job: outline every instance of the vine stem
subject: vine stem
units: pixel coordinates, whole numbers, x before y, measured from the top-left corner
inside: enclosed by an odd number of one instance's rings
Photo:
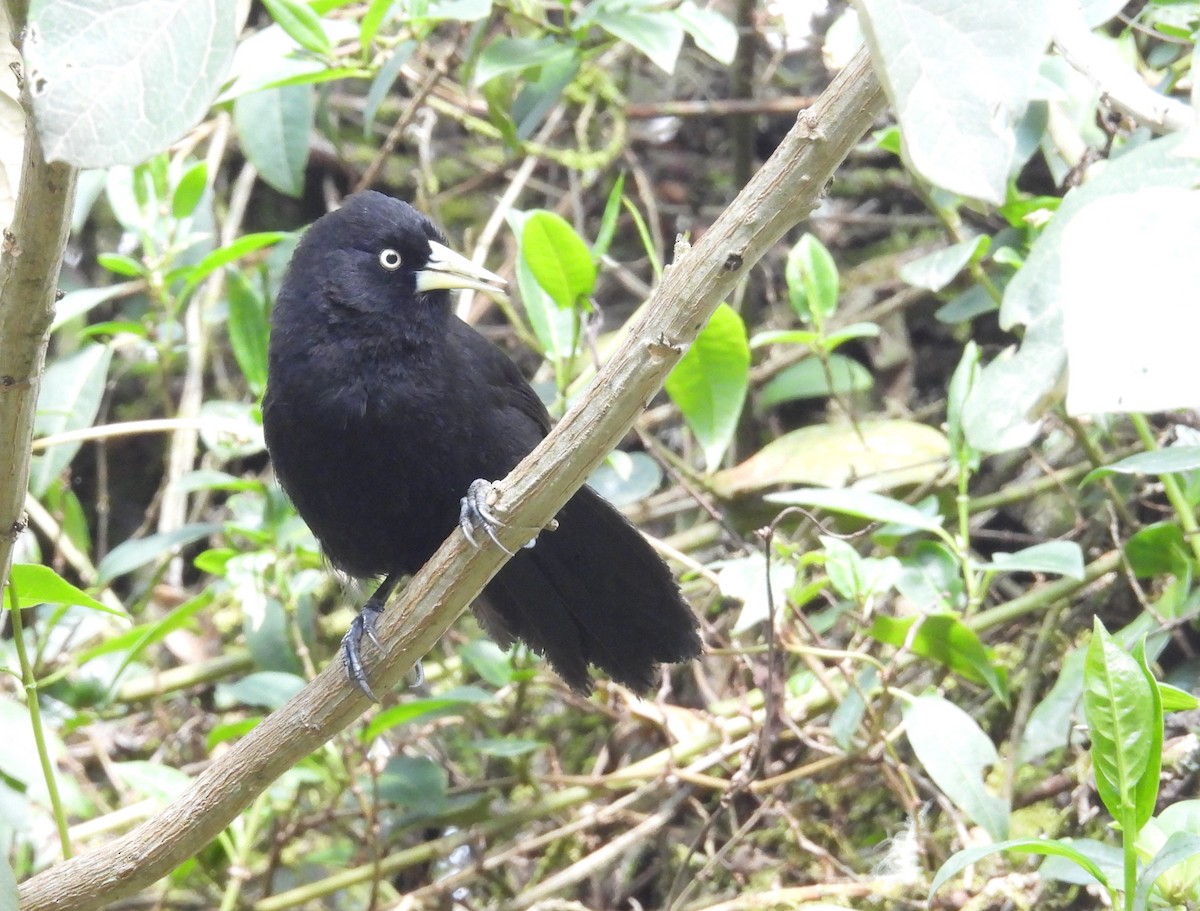
[[[10,578],[7,587],[7,594],[13,629],[13,641],[19,666],[37,752],[62,848],[64,860],[73,856],[65,812],[62,803],[42,724],[38,699],[38,689],[33,667],[25,647],[23,623],[15,580]]]

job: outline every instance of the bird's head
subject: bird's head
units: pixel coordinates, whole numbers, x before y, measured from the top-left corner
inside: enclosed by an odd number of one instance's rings
[[[396,308],[447,309],[449,290],[471,288],[493,296],[503,296],[504,280],[447,247],[445,237],[431,221],[407,203],[370,190],[349,196],[340,208],[318,219],[306,232],[296,251],[286,281],[302,283],[308,292],[322,288],[329,304],[340,310],[383,315],[412,317],[417,314],[396,313]]]

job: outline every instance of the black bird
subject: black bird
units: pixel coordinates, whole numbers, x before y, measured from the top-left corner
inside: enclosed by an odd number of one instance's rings
[[[408,204],[373,191],[350,196],[341,208],[320,218],[307,231],[293,254],[273,311],[263,420],[267,445],[280,482],[335,567],[355,577],[385,577],[343,638],[343,659],[351,679],[373,700],[360,654],[363,636],[374,640],[374,624],[399,578],[417,571],[457,525],[491,535],[495,520],[486,506],[492,480],[502,478],[548,434],[551,424],[546,408],[509,358],[451,312],[450,288],[472,288],[496,293],[504,281],[449,249],[439,229]],[[519,638],[545,657],[572,688],[590,692],[589,664],[638,691],[650,687],[659,663],[689,661],[701,652],[697,623],[665,564],[629,522],[599,495],[584,486],[557,515],[558,526],[516,554],[490,582],[473,608],[484,629],[505,648]]]

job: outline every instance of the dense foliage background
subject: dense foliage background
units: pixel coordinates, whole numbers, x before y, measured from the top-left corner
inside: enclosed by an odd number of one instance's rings
[[[444,227],[454,246],[513,280],[512,308],[463,294],[458,311],[514,356],[558,416],[580,395],[670,261],[676,236],[699,237],[798,119],[816,144],[827,127],[802,115],[865,35],[893,108],[844,164],[817,211],[747,275],[592,482],[660,544],[703,622],[707,655],[667,673],[647,701],[607,684],[583,701],[529,654],[500,652],[466,614],[424,662],[425,682],[400,689],[262,792],[224,833],[127,906],[252,908],[508,907],[675,908],[924,906],[989,908],[1200,905],[1195,679],[1200,447],[1194,362],[1200,221],[1194,66],[1200,2],[879,3],[831,4],[810,19],[798,1],[271,0],[258,5],[167,3],[155,14],[84,1],[32,5],[20,73],[46,155],[82,167],[38,407],[26,511],[4,600],[0,698],[0,909],[16,908],[16,884],[149,818],[329,661],[362,593],[327,571],[312,537],[272,479],[259,419],[270,305],[299,231],[349,192],[371,186],[409,200]],[[0,111],[0,161],[15,195],[24,118],[16,81]],[[28,440],[0,439],[14,465]]]

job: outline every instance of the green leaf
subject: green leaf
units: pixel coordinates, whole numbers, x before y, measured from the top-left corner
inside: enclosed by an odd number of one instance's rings
[[[1200,854],[1200,835],[1190,832],[1177,831],[1171,834],[1166,843],[1140,873],[1134,898],[1133,908],[1144,909],[1151,907],[1149,901],[1150,893],[1158,879],[1174,867]]]
[[[604,5],[595,14],[593,21],[606,31],[636,48],[667,74],[673,73],[683,40],[684,29],[679,19],[673,16],[667,11],[645,12],[630,8]]]
[[[1166,683],[1157,682],[1163,711],[1190,711],[1200,707],[1200,698],[1188,692]]]
[[[88,344],[73,354],[59,359],[46,369],[42,379],[35,424],[36,435],[40,437],[84,429],[93,426],[104,392],[112,351],[108,345]],[[82,444],[76,442],[54,446],[34,457],[28,487],[34,496],[41,497],[73,459]]]
[[[251,706],[264,708],[273,711],[279,708],[303,689],[306,684],[305,679],[295,674],[272,670],[252,673],[232,683],[223,683],[218,686],[214,700],[219,708],[228,709],[238,706]]]
[[[98,264],[109,271],[125,277],[142,278],[148,274],[148,269],[141,261],[125,255],[106,253],[102,253],[97,256]]]
[[[699,7],[691,0],[684,0],[674,11],[675,16],[700,49],[719,62],[727,66],[733,63],[738,45],[738,31],[731,21],[716,11]]]
[[[172,531],[126,540],[108,553],[97,568],[98,576],[97,583],[103,585],[150,562],[164,557],[182,547],[222,531],[224,527],[221,523],[200,523],[186,525]]]
[[[491,702],[494,696],[481,688],[468,686],[455,689],[436,697],[421,698],[391,706],[379,712],[362,733],[361,738],[364,743],[369,743],[385,732],[397,726],[449,716],[458,715],[471,706]]]
[[[557,55],[541,67],[536,79],[523,86],[512,105],[512,118],[516,124],[516,137],[520,142],[528,139],[541,125],[549,113],[558,103],[564,90],[575,78],[580,68],[582,57],[578,48],[569,46],[561,49]]]
[[[622,172],[617,178],[608,196],[596,240],[592,246],[592,254],[597,262],[607,253],[616,229],[620,211],[626,174]]]
[[[366,52],[370,46],[394,5],[394,0],[370,0],[367,10],[363,15],[360,21],[359,39],[361,51]]]
[[[1029,547],[1015,553],[995,552],[990,563],[975,563],[975,568],[986,571],[1050,573],[1077,580],[1084,579],[1084,565],[1082,549],[1077,543],[1070,541],[1050,541]]]
[[[276,23],[302,47],[321,57],[330,57],[334,49],[322,25],[320,17],[302,0],[263,0],[264,5]]]
[[[466,22],[475,22],[483,19],[490,15],[493,5],[492,0],[427,0],[419,16],[416,11],[417,3],[409,5],[414,19],[429,21],[444,20],[456,20]]]
[[[394,47],[385,63],[379,69],[372,81],[364,102],[363,118],[364,122],[364,135],[369,139],[379,107],[390,92],[403,67],[416,49],[416,42],[409,40],[401,42]]]
[[[136,164],[164,150],[203,119],[227,75],[234,54],[238,25],[236,3],[165,0],[153,3],[74,0],[68,3],[40,2],[26,5],[31,16],[22,46],[26,78],[34,88],[32,102],[43,153],[47,161],[63,161],[85,169]]]
[[[1131,536],[1125,543],[1125,554],[1135,575],[1139,578],[1149,578],[1167,574],[1182,576],[1190,571],[1192,558],[1182,531],[1178,525],[1170,522],[1161,522],[1144,527]]]
[[[191,216],[202,199],[207,186],[207,163],[202,161],[193,165],[184,173],[175,187],[172,197],[172,213],[175,219],[183,219]]]
[[[1147,729],[1150,737],[1148,761],[1145,769],[1138,778],[1135,791],[1136,823],[1139,830],[1153,815],[1158,794],[1162,757],[1162,748],[1164,732],[1162,695],[1159,684],[1149,667],[1144,637],[1134,646],[1133,657],[1142,672],[1149,693],[1152,708],[1149,715],[1143,717],[1142,722]]]
[[[951,856],[938,871],[931,884],[928,898],[931,903],[934,894],[947,882],[963,870],[990,855],[1003,852],[1024,853],[1064,857],[1073,861],[1086,871],[1099,883],[1107,887],[1108,881],[1101,869],[1093,860],[1064,841],[1029,838],[1022,838],[966,849]]]
[[[562,46],[549,35],[537,39],[502,37],[492,42],[483,49],[475,65],[472,82],[477,87],[483,86],[498,76],[521,72],[539,67],[550,62],[562,54]]]
[[[436,812],[446,806],[447,773],[439,764],[428,758],[398,755],[390,758],[377,782],[378,795],[382,799],[426,812]]]
[[[762,386],[757,398],[759,408],[769,408],[788,401],[842,395],[869,390],[874,386],[874,379],[868,370],[852,358],[834,353],[827,356],[828,368],[817,357],[808,357],[783,369]]]
[[[997,840],[1006,838],[1009,827],[1009,808],[1005,800],[990,793],[985,786],[986,770],[1000,761],[994,745],[974,720],[964,711],[941,697],[923,695],[905,705],[904,716],[907,736],[916,756],[939,789],[959,808]]]
[[[249,387],[256,396],[263,394],[267,378],[267,348],[269,325],[266,302],[240,270],[230,269],[226,290],[228,306],[228,319],[227,326],[232,349]]]
[[[813,235],[806,233],[788,254],[785,267],[785,278],[792,307],[802,320],[820,326],[836,310],[839,292],[839,278],[836,265],[828,249]]]
[[[915,507],[881,495],[856,489],[834,489],[806,488],[768,495],[766,499],[772,503],[820,508],[872,521],[906,526],[926,531],[940,531],[942,526],[942,516],[929,515]]]
[[[17,593],[18,608],[23,609],[44,603],[80,606],[128,619],[128,615],[97,600],[61,577],[50,567],[37,564],[14,564],[11,569],[11,584]],[[0,604],[0,610],[12,607],[6,596]]]
[[[1002,668],[997,668],[993,663],[989,652],[976,633],[953,614],[932,614],[921,617],[897,618],[881,614],[876,617],[868,633],[874,638],[898,648],[907,646],[916,654],[942,664],[966,679],[985,685],[1003,702],[1008,703],[1007,680]]]
[[[230,245],[219,248],[206,255],[200,262],[188,269],[186,273],[187,281],[184,292],[185,296],[216,270],[236,261],[252,252],[274,244],[290,235],[285,232],[263,232],[243,235]]]
[[[1083,704],[1092,742],[1091,754],[1097,789],[1104,804],[1115,819],[1124,820],[1126,810],[1136,806],[1139,781],[1151,764],[1150,754],[1155,735],[1151,729],[1157,690],[1147,682],[1141,665],[1116,643],[1096,617],[1085,665]]]
[[[904,265],[899,270],[900,277],[910,285],[932,291],[939,291],[951,283],[963,269],[974,259],[984,254],[990,245],[990,238],[985,235],[980,235],[936,251]]]
[[[1169,448],[1134,454],[1115,463],[1095,469],[1088,474],[1081,482],[1081,487],[1109,474],[1142,474],[1159,475],[1200,469],[1200,446],[1175,446]]]
[[[314,90],[308,85],[291,85],[284,87],[266,89],[238,97],[234,103],[234,120],[242,150],[259,171],[263,180],[276,190],[288,196],[299,197],[304,190],[304,178],[315,114]]]
[[[544,742],[535,740],[506,738],[486,738],[473,741],[468,746],[484,755],[500,758],[514,758],[535,752],[547,746]]]
[[[706,468],[710,473],[716,470],[733,438],[744,403],[749,380],[750,353],[743,319],[728,304],[722,303],[716,310],[703,330],[669,375],[664,386],[704,450]]]
[[[950,548],[940,541],[924,540],[916,542],[911,554],[903,559],[903,568],[896,582],[896,588],[920,613],[926,615],[948,613],[963,606],[966,600],[961,565]]]
[[[838,595],[864,603],[870,598],[888,591],[894,585],[901,568],[899,560],[894,557],[874,558],[862,557],[848,542],[829,536],[820,536],[819,539],[825,551],[824,565],[831,584]]]
[[[526,218],[521,237],[521,254],[538,284],[561,309],[577,309],[590,296],[595,286],[596,268],[587,246],[566,220],[554,213],[538,209]]]
[[[980,366],[980,353],[975,341],[969,341],[964,347],[963,353],[953,374],[948,388],[947,403],[947,435],[952,451],[961,457],[971,455],[964,449],[967,445],[962,422],[962,416],[964,405],[979,374]]]

